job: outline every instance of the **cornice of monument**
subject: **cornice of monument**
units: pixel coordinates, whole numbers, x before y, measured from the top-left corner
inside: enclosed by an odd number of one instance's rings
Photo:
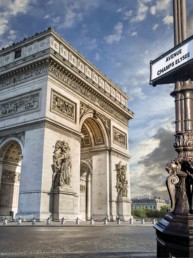
[[[34,130],[38,128],[45,128],[45,127],[59,132],[66,135],[71,138],[74,138],[80,142],[81,140],[81,133],[78,132],[78,131],[71,129],[63,124],[57,123],[57,122],[50,119],[44,117],[44,118],[37,119],[32,121],[18,123],[18,124],[8,126],[1,129],[0,130],[0,138],[1,138],[8,135],[13,134],[23,133],[25,131],[29,131]]]
[[[97,104],[107,112],[125,124],[127,124],[129,119],[133,118],[133,114],[127,107],[122,105],[111,96],[107,92],[105,95],[105,90],[100,88],[97,84],[93,82],[83,74],[78,73],[75,68],[68,64],[64,64],[60,62],[57,58],[50,53],[48,58],[48,54],[45,59],[39,59],[39,56],[37,56],[38,61],[34,60],[33,64],[30,60],[30,63],[26,58],[24,65],[18,66],[15,70],[9,68],[7,72],[0,75],[0,91],[4,89],[10,88],[18,84],[38,78],[42,76],[47,76],[49,75],[64,84],[65,83],[72,90],[83,97],[88,99]],[[124,121],[120,114],[124,116],[126,120]]]
[[[100,107],[104,109],[100,102],[100,100],[107,104],[112,108],[120,113],[120,112],[125,116],[127,120],[133,118],[133,112],[131,111],[126,107],[122,105],[107,93],[105,95],[105,91],[100,89],[100,87],[95,84],[93,86],[93,82],[84,76],[82,76],[75,71],[65,66],[65,67],[58,63],[57,60],[50,59],[49,62],[49,69],[48,74],[53,76],[62,83],[66,83],[75,92],[83,97],[93,101],[93,103],[100,105]],[[91,96],[96,96],[97,99],[95,99]]]
[[[65,66],[69,70],[85,81],[85,83],[88,83],[92,90],[105,97],[111,102],[114,102],[123,112],[128,114],[128,119],[133,118],[134,113],[127,108],[126,103],[128,96],[123,91],[96,68],[68,43],[64,39],[51,29],[49,29],[41,33],[38,33],[34,36],[15,44],[0,51],[0,73],[2,74],[0,77],[0,83],[2,79],[9,78],[15,74],[20,73],[33,68],[43,65],[47,62],[47,58],[50,56],[60,63],[60,65]],[[21,57],[14,59],[14,55],[19,48],[21,52]]]
[[[22,47],[28,45],[33,42],[41,39],[46,37],[47,36],[51,35],[55,38],[57,39],[68,47],[70,51],[71,51],[79,57],[92,68],[98,72],[101,75],[110,83],[114,85],[128,100],[128,97],[126,93],[118,86],[112,81],[96,67],[89,61],[78,51],[68,42],[51,27],[48,28],[48,29],[41,32],[37,33],[31,37],[25,38],[21,41],[16,43],[14,43],[10,46],[3,48],[0,51],[0,57],[2,54],[4,55],[9,52]]]

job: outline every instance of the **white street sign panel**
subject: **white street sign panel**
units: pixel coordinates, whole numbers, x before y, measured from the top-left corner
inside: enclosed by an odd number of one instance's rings
[[[175,72],[181,68],[183,66],[191,61],[193,61],[193,36],[185,41],[181,44],[172,49],[160,57],[150,63],[151,74],[150,75],[150,83],[154,85],[163,83],[162,81],[167,84],[167,78],[168,74],[172,74],[170,73],[175,70]],[[169,80],[168,78],[168,83],[172,82],[171,81],[171,77]],[[161,78],[164,79],[165,77],[165,80],[160,80]],[[178,80],[178,78],[175,79]]]

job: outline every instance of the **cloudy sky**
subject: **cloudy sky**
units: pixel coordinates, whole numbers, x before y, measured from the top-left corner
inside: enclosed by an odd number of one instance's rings
[[[161,85],[154,88],[149,85],[149,62],[173,47],[173,18],[172,0],[52,0],[0,0],[0,48],[21,40],[25,37],[31,36],[51,26],[75,48],[91,62],[125,91],[129,96],[128,106],[135,114],[135,118],[129,123],[129,147],[132,158],[130,163],[131,191],[132,196],[149,194],[167,196],[164,182],[167,175],[165,168],[166,163],[176,156],[173,146],[175,129],[174,128],[174,101],[170,94],[173,89],[174,85]],[[193,35],[193,0],[187,0],[188,35]]]

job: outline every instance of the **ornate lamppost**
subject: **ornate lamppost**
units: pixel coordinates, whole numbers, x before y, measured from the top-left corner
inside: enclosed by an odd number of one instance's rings
[[[185,62],[184,59],[188,61],[191,55],[191,49],[189,50],[191,44],[186,40],[187,36],[186,25],[186,0],[173,0],[174,14],[174,40],[176,46],[180,46],[179,44],[187,41],[187,43],[182,47],[175,47],[171,53],[167,52],[165,56],[165,61],[166,65],[157,72],[157,74],[163,73],[162,77],[158,83],[154,83],[154,86],[160,82],[163,83],[175,82],[175,86],[174,91],[170,94],[175,98],[176,124],[175,142],[174,147],[178,154],[178,156],[168,163],[166,169],[169,174],[166,180],[166,183],[171,200],[171,208],[168,214],[166,214],[162,220],[158,222],[155,226],[157,238],[157,257],[193,257],[193,94],[192,73],[193,69],[190,65],[185,67],[177,69],[178,62]],[[173,67],[176,70],[168,76],[168,72],[164,72],[168,69],[172,71]],[[178,59],[174,59],[176,55],[178,55]],[[170,63],[168,63],[169,57],[171,58]]]

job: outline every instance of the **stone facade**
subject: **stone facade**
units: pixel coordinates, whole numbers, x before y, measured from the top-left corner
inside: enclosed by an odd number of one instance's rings
[[[128,163],[130,158],[128,150],[128,121],[133,118],[133,114],[127,107],[127,95],[82,56],[57,34],[51,28],[41,33],[0,51],[0,163],[0,216],[11,215],[28,219],[34,218],[41,220],[51,217],[56,220],[63,218],[68,219],[74,219],[78,217],[85,220],[92,218],[100,220],[106,218],[113,220],[119,215],[126,221],[131,215],[129,167]],[[124,166],[124,180],[117,176],[117,170],[118,164]],[[119,181],[125,186],[121,195],[117,185]],[[6,205],[8,198],[10,203]]]

